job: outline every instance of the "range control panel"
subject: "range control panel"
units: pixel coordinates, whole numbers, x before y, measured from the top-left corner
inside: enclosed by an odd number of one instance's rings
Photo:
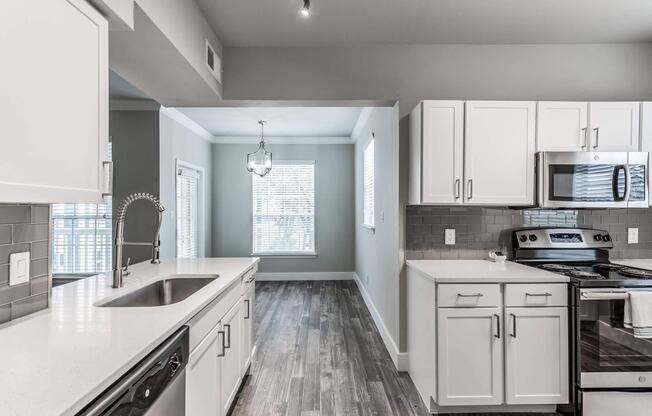
[[[569,228],[550,228],[546,229],[526,229],[515,231],[514,234],[515,241],[518,248],[536,248],[540,249],[555,248],[613,248],[613,243],[608,231],[591,229]]]

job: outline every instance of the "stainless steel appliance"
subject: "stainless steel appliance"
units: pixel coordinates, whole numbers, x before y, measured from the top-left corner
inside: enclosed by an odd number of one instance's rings
[[[80,416],[139,416],[143,415],[156,416],[185,416],[185,371],[189,355],[189,329],[185,326],[169,338],[77,415]]]
[[[643,404],[652,404],[652,340],[635,338],[631,329],[625,328],[623,322],[625,301],[628,291],[637,290],[652,291],[652,271],[622,266],[609,262],[609,250],[613,245],[610,234],[606,231],[589,229],[578,229],[548,228],[516,230],[513,235],[515,244],[514,258],[518,262],[569,276],[571,280],[569,287],[570,322],[571,406],[559,410],[587,416],[604,415],[618,415],[639,416],[651,414],[650,408]],[[614,413],[600,413],[612,409],[614,405],[605,406],[609,403],[620,402],[621,409]]]
[[[537,156],[538,182],[538,206],[546,208],[648,208],[648,152],[539,152]]]

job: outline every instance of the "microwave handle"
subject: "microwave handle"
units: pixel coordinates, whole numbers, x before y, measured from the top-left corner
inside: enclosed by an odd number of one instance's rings
[[[627,201],[629,197],[629,169],[627,165],[618,165],[614,167],[612,182],[612,188],[614,201],[618,202]],[[619,191],[619,172],[622,170],[625,174],[625,188],[623,196],[621,198]]]
[[[627,163],[624,167],[625,175],[625,193],[624,198],[626,202],[628,202],[630,197],[631,185],[631,177],[630,168],[628,164]]]

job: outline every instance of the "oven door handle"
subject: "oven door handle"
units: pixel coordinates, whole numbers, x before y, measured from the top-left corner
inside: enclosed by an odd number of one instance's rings
[[[581,299],[586,300],[626,300],[629,296],[628,292],[585,292],[580,294]]]

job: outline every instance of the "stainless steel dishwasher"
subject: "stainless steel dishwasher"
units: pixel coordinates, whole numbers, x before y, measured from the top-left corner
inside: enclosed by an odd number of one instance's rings
[[[189,328],[185,326],[170,337],[78,414],[80,416],[139,416],[143,415],[156,416],[185,416],[185,370],[189,355]]]

